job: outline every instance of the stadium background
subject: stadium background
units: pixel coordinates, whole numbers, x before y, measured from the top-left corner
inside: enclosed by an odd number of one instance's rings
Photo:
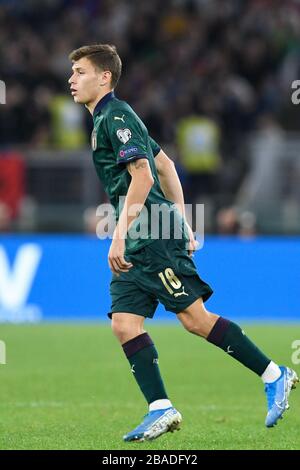
[[[27,364],[33,378],[46,363],[35,364],[29,351],[44,352],[43,345],[59,344],[72,345],[69,338],[80,334],[74,325],[57,327],[56,322],[102,322],[103,334],[88,336],[86,328],[97,328],[94,324],[82,327],[82,346],[94,338],[96,355],[98,340],[103,354],[106,341],[118,361],[120,352],[106,330],[110,326],[106,314],[109,308],[108,287],[110,275],[107,263],[109,241],[96,239],[95,231],[99,218],[95,216],[96,207],[107,200],[93,168],[89,143],[93,120],[85,109],[73,103],[67,81],[70,75],[69,51],[82,45],[97,42],[108,42],[116,45],[123,61],[123,75],[116,91],[117,96],[129,102],[145,122],[151,134],[175,162],[184,188],[187,203],[205,204],[205,237],[203,249],[196,253],[195,261],[203,278],[211,284],[215,293],[207,305],[213,311],[242,322],[259,322],[261,326],[253,328],[254,336],[267,343],[275,356],[285,354],[286,362],[291,362],[291,343],[299,337],[300,184],[300,106],[292,102],[293,82],[300,78],[300,3],[296,0],[226,0],[154,0],[149,1],[97,0],[0,0],[0,79],[6,84],[6,95],[0,106],[0,321],[0,338],[6,342],[8,355],[17,369],[9,375],[9,360],[0,372],[7,375],[7,385],[25,387],[18,358],[22,360],[25,347],[32,362]],[[3,437],[2,448],[46,448],[45,441],[7,440]],[[153,323],[162,351],[165,340],[159,321],[172,321],[175,317],[160,307]],[[42,408],[36,385],[28,388],[28,402]],[[43,321],[56,323],[37,330],[30,330],[19,323],[38,323]],[[249,446],[248,435],[243,444],[236,433],[224,446]],[[49,440],[49,446],[66,448],[80,445]],[[283,335],[272,323],[294,323]],[[175,440],[175,448],[193,448],[191,442],[180,444]],[[124,378],[123,391],[127,389],[127,368],[122,362]],[[112,441],[105,441],[101,448],[119,448]],[[19,434],[7,407],[13,435]],[[103,388],[108,406],[111,388]],[[175,337],[180,326],[169,324]],[[8,399],[15,395],[8,386],[6,392]],[[271,445],[263,436],[261,446]],[[209,352],[207,361],[214,360],[214,353]],[[188,352],[189,342],[180,337]],[[278,435],[278,448],[285,445]],[[299,448],[299,440],[290,445]],[[17,403],[27,402],[15,397]],[[240,421],[244,415],[238,410]]]

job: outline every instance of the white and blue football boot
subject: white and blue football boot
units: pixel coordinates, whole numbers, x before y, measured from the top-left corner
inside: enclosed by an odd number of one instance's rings
[[[268,412],[266,417],[265,424],[268,427],[272,427],[277,424],[278,419],[281,419],[284,412],[289,408],[288,399],[291,390],[296,388],[296,383],[299,382],[296,372],[289,368],[280,365],[281,375],[275,382],[265,384],[265,392],[267,397],[268,407]]]
[[[123,436],[124,441],[139,441],[152,440],[167,432],[172,432],[179,429],[180,424],[182,420],[181,414],[173,407],[169,407],[169,408],[151,411],[145,415],[143,420],[141,424],[134,429],[134,430]]]

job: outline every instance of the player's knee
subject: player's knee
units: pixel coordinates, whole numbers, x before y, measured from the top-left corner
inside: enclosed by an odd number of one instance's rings
[[[203,327],[200,321],[198,320],[192,319],[188,319],[184,322],[182,322],[185,329],[190,333],[200,336],[204,336],[203,329]]]
[[[122,336],[126,336],[130,331],[131,329],[131,325],[126,323],[113,315],[112,317],[112,321],[111,325],[112,329],[113,332],[116,337],[121,338]]]
[[[184,314],[180,319],[185,329],[189,332],[198,336],[206,338],[211,330],[215,322],[218,317],[217,315],[209,312],[206,309],[196,315]]]
[[[139,323],[130,321],[117,315],[112,315],[112,321],[111,326],[114,334],[119,340],[122,344],[127,341],[143,333],[143,328]]]

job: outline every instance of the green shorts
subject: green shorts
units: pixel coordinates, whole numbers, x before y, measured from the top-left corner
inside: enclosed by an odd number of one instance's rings
[[[182,239],[178,240],[174,239],[169,240],[157,239],[134,254],[126,255],[126,260],[132,262],[133,266],[128,272],[121,273],[118,277],[114,274],[110,286],[110,293],[112,301],[111,310],[107,315],[111,318],[112,314],[118,312],[132,313],[145,317],[152,318],[160,301],[167,310],[178,314],[201,296],[205,302],[211,296],[213,292],[209,285],[202,280],[197,273],[197,269],[186,249],[186,241]]]

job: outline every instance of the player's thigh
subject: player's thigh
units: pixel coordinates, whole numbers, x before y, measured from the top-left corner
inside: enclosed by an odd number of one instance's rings
[[[178,314],[186,310],[186,308],[202,297],[205,302],[212,294],[212,289],[206,282],[202,280],[198,274],[196,266],[193,261],[188,255],[184,241],[174,240],[158,240],[146,248],[146,256],[147,268],[145,270],[143,279],[149,290],[151,289],[159,300],[165,307],[169,311]],[[198,308],[202,310],[203,301],[198,300]]]
[[[122,344],[127,341],[141,334],[145,331],[143,327],[145,318],[152,318],[155,312],[158,302],[156,298],[146,289],[141,288],[138,282],[139,274],[138,269],[135,267],[128,272],[121,273],[120,276],[113,276],[110,286],[111,304],[111,309],[108,315],[112,320],[112,328],[114,333]]]
[[[152,318],[155,312],[158,302],[152,292],[145,286],[140,284],[139,279],[144,277],[143,273],[135,267],[128,272],[121,273],[119,277],[115,276],[114,275],[110,285],[111,309],[108,315],[111,319],[115,313],[133,314],[127,318],[128,320],[132,317],[134,325],[139,322],[138,316],[142,318],[142,322],[146,318]],[[127,319],[124,323],[121,319],[122,324],[127,323]]]

